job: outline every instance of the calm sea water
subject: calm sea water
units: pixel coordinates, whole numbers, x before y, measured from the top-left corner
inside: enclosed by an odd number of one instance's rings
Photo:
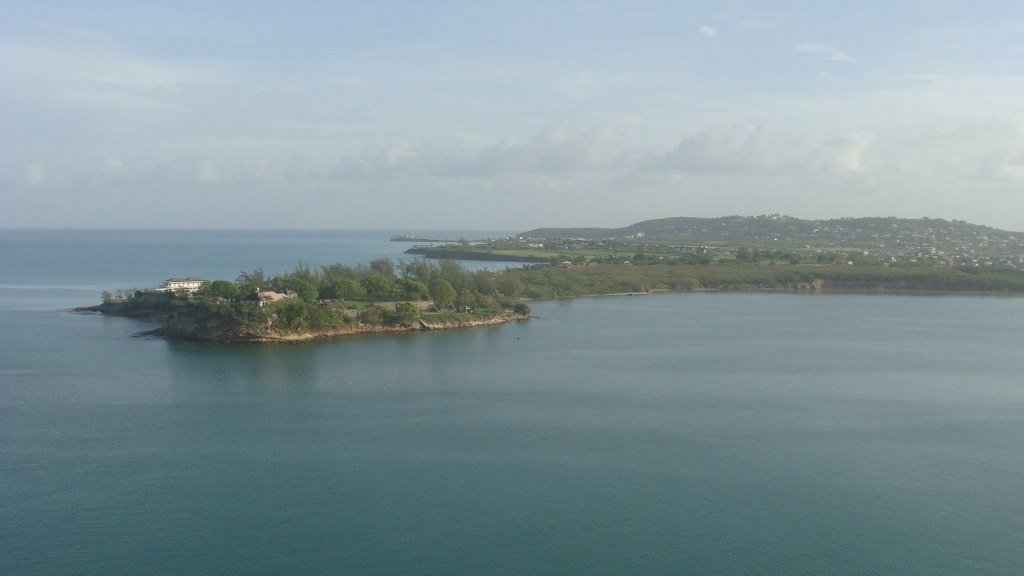
[[[136,337],[147,322],[64,312],[68,306],[95,303],[100,289],[151,285],[173,274],[232,279],[242,269],[288,270],[299,258],[315,264],[396,256],[405,248],[384,232],[0,232],[0,574],[1022,574],[1024,562],[1024,298],[712,293],[593,298],[533,303],[536,321],[459,331],[352,338],[299,346],[205,346]]]

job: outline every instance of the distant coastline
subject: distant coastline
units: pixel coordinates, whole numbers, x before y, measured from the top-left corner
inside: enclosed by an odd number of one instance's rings
[[[411,235],[399,235],[391,238],[390,241],[395,242],[417,242],[440,243],[447,243],[449,240],[428,239],[415,236]]]
[[[353,268],[337,264],[315,270],[302,265],[293,272],[269,278],[260,270],[242,274],[234,281],[171,278],[158,290],[119,290],[116,297],[105,292],[103,304],[75,309],[117,316],[150,317],[163,321],[163,326],[147,333],[195,342],[249,343],[270,342],[302,342],[349,335],[464,328],[527,320],[533,316],[525,301],[555,298],[676,291],[767,291],[812,293],[839,292],[941,294],[1024,295],[1024,274],[1008,268],[892,267],[868,265],[806,265],[777,262],[752,262],[733,259],[687,258],[663,259],[640,254],[625,263],[571,261],[531,264],[496,272],[485,270],[471,272],[452,260],[398,262],[382,259]]]
[[[508,254],[474,250],[445,247],[429,247],[415,246],[405,251],[406,254],[421,256],[433,259],[464,260],[536,263],[546,263],[550,261],[550,257],[524,255]]]
[[[538,228],[503,238],[461,242],[439,246],[414,245],[407,253],[433,258],[529,262],[540,262],[584,259],[589,262],[620,262],[637,254],[673,259],[684,255],[707,256],[707,260],[774,260],[797,264],[826,264],[845,263],[904,266],[1001,267],[1024,271],[1024,232],[1014,232],[969,223],[964,220],[879,218],[841,218],[809,220],[778,214],[768,214],[754,217],[729,216],[714,218],[677,217],[643,221],[623,228]]]

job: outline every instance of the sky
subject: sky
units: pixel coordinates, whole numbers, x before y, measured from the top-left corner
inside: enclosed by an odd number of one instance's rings
[[[0,228],[260,228],[525,230],[543,226],[622,226],[652,217],[781,214],[807,218],[888,216],[956,219],[1024,231],[1024,4],[1005,2],[391,2],[4,2],[0,2]]]

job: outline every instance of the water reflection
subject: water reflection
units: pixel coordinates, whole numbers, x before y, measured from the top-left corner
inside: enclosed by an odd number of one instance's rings
[[[528,344],[515,336],[527,334],[528,323],[503,325],[433,332],[393,333],[344,337],[325,341],[301,344],[263,344],[247,345],[198,344],[167,340],[164,355],[174,392],[187,397],[279,394],[304,394],[318,392],[430,393],[466,389],[503,372],[502,367],[517,364],[515,357]]]
[[[169,341],[166,348],[166,357],[170,370],[171,382],[176,392],[188,396],[295,393],[309,392],[317,388],[320,367],[314,350],[308,347],[265,345],[240,346],[236,345],[208,345]]]

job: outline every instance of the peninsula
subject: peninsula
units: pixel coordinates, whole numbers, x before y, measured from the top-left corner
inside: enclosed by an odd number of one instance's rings
[[[353,268],[339,264],[314,269],[303,263],[292,272],[270,277],[261,270],[240,274],[235,281],[202,281],[199,287],[156,290],[119,290],[116,296],[106,293],[102,304],[76,309],[120,316],[161,318],[163,325],[149,333],[195,342],[301,342],[346,335],[387,332],[448,329],[522,321],[530,318],[531,310],[524,300],[599,295],[708,290],[734,291],[861,292],[1010,295],[1024,295],[1024,273],[1003,267],[877,266],[848,261],[814,264],[796,264],[775,254],[748,255],[742,260],[694,254],[666,258],[638,252],[631,258],[616,261],[580,260],[549,264],[532,264],[495,272],[488,270],[470,272],[453,260],[432,261],[424,259],[397,262],[382,258]]]
[[[489,280],[493,273],[473,274],[454,261],[431,262],[424,260],[396,264],[386,258],[353,267],[336,264],[315,269],[301,263],[294,271],[270,277],[261,270],[241,273],[234,281],[172,278],[154,290],[118,289],[116,296],[104,291],[102,304],[75,309],[119,316],[160,318],[164,325],[147,333],[196,342],[301,342],[346,335],[387,332],[448,329],[497,324],[530,319],[530,306],[501,291],[501,281],[482,288],[480,280]]]

